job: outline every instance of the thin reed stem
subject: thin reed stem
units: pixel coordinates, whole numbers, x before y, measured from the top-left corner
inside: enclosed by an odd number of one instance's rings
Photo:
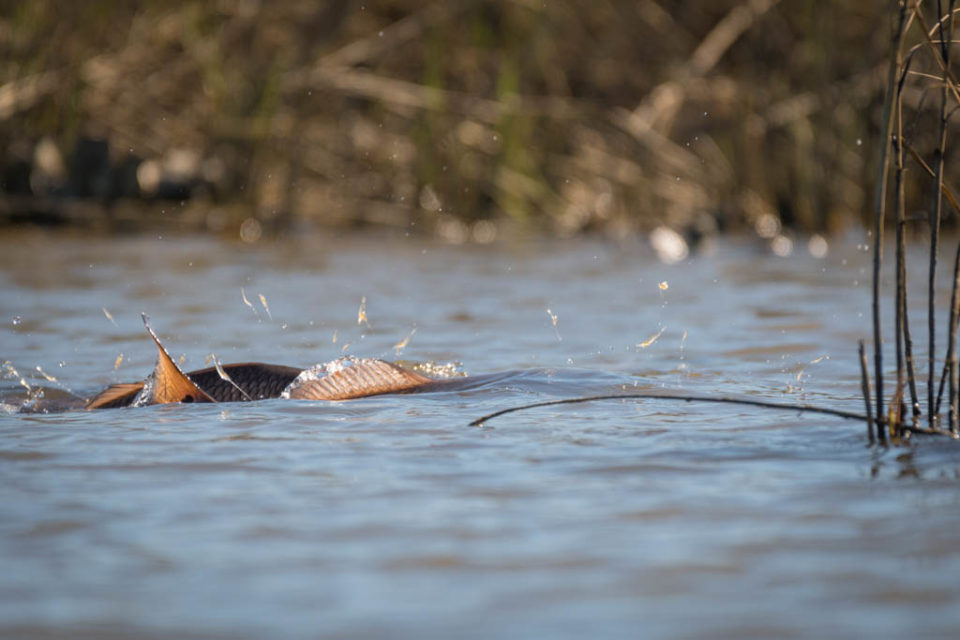
[[[958,370],[957,355],[955,351],[952,360],[950,386],[951,399],[950,410],[950,432],[955,435],[960,435],[960,419],[958,419],[958,396],[960,396],[960,370]],[[955,338],[957,331],[957,325],[952,326],[952,334]]]
[[[935,178],[935,173],[923,159],[913,146],[912,146],[904,139],[903,145],[917,163],[931,178]],[[942,186],[943,194],[956,213],[960,215],[960,203],[957,199],[952,190],[945,182]]]
[[[896,275],[895,311],[896,373],[897,387],[904,387],[905,371],[904,340],[905,309],[904,307],[905,287],[905,244],[903,224],[903,177],[902,156],[897,143],[897,162],[895,174],[896,204],[896,253],[895,257]]]
[[[949,399],[948,420],[949,430],[954,433],[958,431],[957,408],[958,391],[957,387],[958,375],[956,342],[958,326],[960,322],[960,244],[958,244],[954,266],[954,275],[949,323],[948,347],[944,373],[941,378],[941,383],[937,401],[939,414],[939,405],[945,380],[949,379]]]
[[[946,21],[947,33],[944,35],[944,22],[939,19],[937,27],[940,33],[939,52],[942,63],[942,82],[940,97],[938,143],[934,153],[935,186],[934,205],[929,217],[930,235],[930,245],[928,287],[928,422],[930,428],[935,428],[938,417],[935,398],[936,337],[935,298],[936,276],[939,248],[939,234],[942,217],[943,197],[943,177],[947,128],[947,108],[948,88],[950,84],[950,44],[948,40],[952,31],[952,17],[954,0],[950,0],[948,7],[949,15]],[[943,15],[940,2],[938,1],[938,17]]]
[[[873,445],[875,441],[874,430],[874,423],[872,411],[871,388],[868,363],[865,348],[864,341],[860,340],[858,344],[858,349],[861,367],[861,383],[866,412],[867,432],[869,443]],[[876,430],[879,434],[881,429],[878,423]]]
[[[895,101],[896,117],[895,160],[896,218],[896,307],[895,322],[898,389],[903,389],[906,374],[906,386],[910,393],[912,413],[915,422],[920,413],[920,405],[918,397],[907,301],[906,279],[905,200],[904,166],[903,111],[903,88],[913,56],[904,61],[902,47],[898,51],[898,66],[901,70]]]
[[[953,272],[953,285],[951,297],[950,313],[948,325],[948,348],[941,375],[936,400],[936,415],[940,413],[943,394],[947,381],[952,380],[956,357],[956,341],[955,332],[960,312],[960,266],[960,245],[958,245]],[[955,395],[951,385],[949,403],[951,410],[955,404]],[[950,430],[952,431],[954,426],[951,415]]]
[[[883,238],[887,185],[889,169],[888,155],[890,146],[894,99],[898,82],[898,59],[900,51],[906,14],[905,3],[900,3],[896,25],[891,44],[891,52],[886,85],[886,94],[884,102],[880,153],[874,199],[874,237],[873,258],[872,309],[876,397],[876,416],[883,416],[883,356],[882,352],[883,338],[881,324],[880,301],[881,271],[883,255]]]
[[[903,318],[903,332],[905,363],[907,372],[907,382],[911,397],[912,410],[912,414],[915,420],[921,413],[921,407],[918,392],[912,334],[909,319],[907,290],[905,284],[905,273],[903,277],[904,283],[901,302],[902,308],[901,314]],[[905,271],[905,260],[903,267]]]

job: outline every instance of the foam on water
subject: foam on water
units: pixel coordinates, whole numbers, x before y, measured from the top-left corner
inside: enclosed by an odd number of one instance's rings
[[[291,391],[309,382],[316,381],[354,366],[376,362],[374,358],[359,358],[352,356],[344,356],[325,363],[316,364],[302,371],[283,391],[280,397],[283,399],[290,399],[290,395]]]

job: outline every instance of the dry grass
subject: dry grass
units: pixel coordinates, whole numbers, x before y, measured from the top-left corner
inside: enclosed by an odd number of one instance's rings
[[[908,187],[930,194],[925,226],[929,236],[927,304],[928,325],[926,427],[923,432],[960,436],[960,421],[957,416],[960,381],[958,375],[956,336],[960,319],[960,245],[954,262],[952,295],[947,326],[947,347],[938,381],[936,290],[945,198],[956,209],[952,188],[947,187],[950,121],[960,105],[960,87],[951,66],[955,15],[954,0],[926,4],[918,0],[904,0],[897,3],[891,38],[891,48],[876,186],[874,225],[873,316],[876,404],[875,428],[869,435],[883,443],[888,437],[897,442],[916,430],[923,410],[917,391],[919,384],[914,360],[907,300],[905,236],[909,218],[905,193]],[[884,410],[883,328],[881,322],[883,236],[888,199],[889,167],[894,166],[894,197],[897,243],[895,269],[897,286],[894,304],[897,372],[896,389],[886,416]],[[944,389],[948,389],[947,423],[945,427],[940,413]],[[908,424],[903,396],[907,388],[911,396],[912,415]],[[864,398],[870,404],[870,386],[864,369]],[[907,167],[903,151],[908,150],[915,166]],[[933,107],[924,104],[928,96],[933,96]],[[867,366],[862,343],[861,364]],[[908,171],[916,168],[911,181]]]
[[[49,137],[67,160],[81,136],[108,140],[115,163],[128,154],[166,168],[175,153],[204,178],[204,188],[191,193],[205,207],[231,202],[266,226],[301,218],[326,224],[372,223],[439,232],[453,239],[489,239],[491,227],[520,226],[567,234],[596,230],[617,235],[662,224],[697,233],[744,226],[772,217],[788,230],[833,231],[866,216],[872,197],[865,191],[881,120],[887,19],[876,6],[845,0],[814,7],[800,0],[730,0],[708,3],[619,0],[535,3],[519,0],[355,3],[337,0],[321,5],[303,0],[271,2],[127,2],[69,3],[23,0],[0,21],[0,115],[5,168],[30,159],[38,139]],[[921,79],[905,83],[902,103],[921,112],[930,108]],[[920,154],[928,153],[926,137],[916,135]]]

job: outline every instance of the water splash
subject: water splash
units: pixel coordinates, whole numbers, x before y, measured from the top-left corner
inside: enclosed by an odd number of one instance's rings
[[[366,312],[366,297],[364,296],[361,300],[360,307],[358,311],[358,315],[357,324],[365,326],[368,328],[370,328]]]
[[[153,404],[153,393],[156,385],[155,376],[152,372],[144,381],[143,387],[134,400],[130,404],[131,407],[143,407]]]
[[[393,346],[396,355],[399,356],[402,352],[408,345],[411,340],[417,331],[415,326],[407,335],[407,336]]]
[[[235,383],[231,377],[226,372],[223,368],[219,360],[215,354],[211,354],[210,357],[212,360],[219,377],[230,384],[241,393],[244,398],[248,401],[252,400],[248,393]]]
[[[658,332],[647,339],[641,342],[636,344],[636,348],[640,349],[644,349],[650,346],[656,342],[662,335],[665,332],[666,328],[665,326],[660,328]]]
[[[553,330],[554,328],[555,335],[558,341],[562,341],[562,338],[558,330],[558,314],[554,313],[550,308],[547,308],[546,311],[548,315],[551,319]]]
[[[351,356],[346,356],[324,363],[320,363],[302,371],[281,393],[280,397],[284,399],[290,399],[290,395],[293,390],[307,383],[319,380],[325,377],[339,372],[356,365],[374,361],[373,359],[365,358],[358,358]]]
[[[430,361],[423,362],[401,361],[396,363],[417,373],[420,373],[429,377],[441,379],[445,378],[466,377],[467,373],[462,368],[463,366],[461,362],[449,362],[441,363]]]
[[[102,307],[102,310],[105,316],[115,327],[119,326],[110,312],[106,307]]]
[[[258,294],[259,299],[267,315],[269,320],[271,321],[273,320],[265,295],[261,293],[262,294]]]
[[[256,308],[252,303],[246,296],[245,291],[242,286],[240,289],[241,294],[241,298],[243,302],[247,307],[251,309],[258,321],[260,321],[259,313]]]

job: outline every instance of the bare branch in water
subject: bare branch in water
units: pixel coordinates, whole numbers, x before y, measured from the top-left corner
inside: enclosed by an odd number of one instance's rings
[[[480,426],[492,419],[509,413],[536,408],[549,406],[582,403],[607,400],[638,399],[717,403],[733,404],[791,411],[816,413],[848,419],[861,420],[868,420],[867,416],[858,413],[810,405],[802,405],[772,402],[724,396],[717,396],[679,395],[660,393],[624,393],[620,394],[599,395],[540,402],[517,406],[504,409],[485,415],[470,422],[468,426]]]

